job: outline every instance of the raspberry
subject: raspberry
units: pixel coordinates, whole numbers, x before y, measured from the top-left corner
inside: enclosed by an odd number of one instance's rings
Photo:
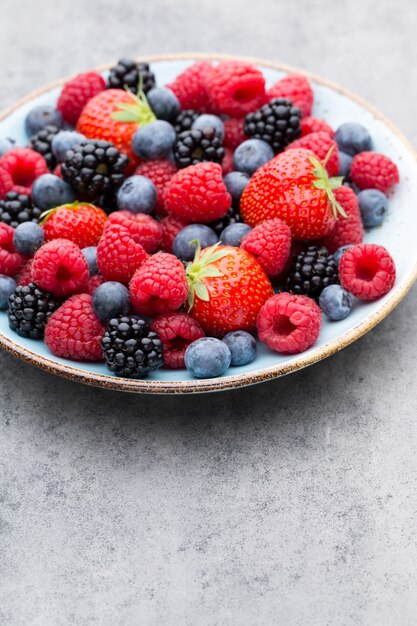
[[[355,155],[351,163],[350,176],[353,183],[360,189],[374,188],[386,193],[391,187],[399,182],[399,173],[397,167],[390,158],[382,154],[371,152],[363,152]]]
[[[162,247],[163,251],[167,252],[172,253],[172,248],[174,240],[176,236],[187,224],[187,223],[171,215],[169,215],[161,220],[160,224],[162,228]]]
[[[290,99],[294,105],[301,110],[302,116],[306,117],[311,115],[311,113],[314,97],[313,91],[307,78],[301,75],[295,74],[290,74],[276,83],[268,90],[267,95],[269,100],[277,97]]]
[[[154,320],[151,326],[152,330],[158,333],[163,345],[163,351],[164,367],[170,369],[183,369],[185,365],[184,357],[187,346],[205,335],[198,322],[185,313],[179,312],[174,312],[161,315]]]
[[[230,148],[233,152],[241,143],[249,138],[244,131],[244,124],[245,120],[243,119],[230,118],[224,121],[224,139],[223,143],[225,148]]]
[[[260,340],[273,350],[280,353],[293,354],[303,352],[312,346],[318,338],[321,326],[321,311],[317,304],[307,296],[295,295],[284,292],[270,297],[260,310],[257,320],[257,327]]]
[[[112,280],[127,284],[135,272],[148,257],[148,256],[142,245],[133,238],[128,229],[124,226],[113,224],[111,228],[107,228],[105,232],[101,238],[97,247],[97,261],[100,272],[106,280]]]
[[[157,192],[157,202],[155,210],[158,215],[163,216],[167,214],[165,207],[165,192],[172,178],[178,169],[174,162],[166,159],[162,159],[160,160],[151,160],[143,163],[138,166],[135,173],[149,178],[155,185]]]
[[[33,263],[33,259],[27,259],[24,263],[20,269],[18,276],[16,281],[18,286],[25,286],[32,282],[33,282],[32,269]]]
[[[167,85],[173,92],[179,100],[182,109],[191,109],[202,112],[208,111],[209,105],[209,97],[206,85],[207,77],[211,71],[212,67],[211,63],[204,61],[195,63],[177,76],[173,83]]]
[[[97,288],[98,287],[105,282],[106,282],[104,278],[101,274],[96,274],[91,277],[90,277],[88,285],[88,292],[91,296]]]
[[[96,72],[92,71],[86,73],[80,74],[68,81],[64,86],[58,99],[57,108],[61,113],[64,119],[71,124],[75,126],[80,116],[82,110],[88,101],[104,89],[106,85],[105,81],[101,75]]]
[[[60,357],[78,361],[96,361],[103,360],[103,354],[100,344],[105,328],[93,312],[91,295],[83,293],[71,297],[51,315],[45,329],[45,343],[53,354]]]
[[[342,246],[350,244],[358,244],[362,242],[364,237],[364,230],[359,205],[355,194],[352,189],[346,186],[343,186],[334,191],[337,202],[341,205],[348,217],[339,216],[339,217],[331,233],[324,238],[320,240],[320,244],[325,246],[331,254]]]
[[[210,94],[211,101],[215,109],[220,113],[226,114],[232,117],[240,118],[262,106],[266,101],[265,84],[265,80],[261,72],[254,66],[248,62],[240,61],[225,61],[220,63],[212,69],[207,78],[207,88]]]
[[[233,159],[233,151],[230,149],[225,149],[225,154],[222,161],[221,165],[222,169],[222,175],[225,176],[229,173],[235,170]]]
[[[61,168],[62,168],[62,164],[60,163],[54,168],[53,173],[56,176],[62,179],[63,178]]]
[[[6,153],[0,160],[0,199],[3,199],[9,191],[15,191],[20,194],[30,195],[33,181],[38,177],[49,172],[48,166],[43,156],[34,151],[29,148],[14,148]]]
[[[78,203],[68,205],[64,205],[52,210],[43,222],[46,241],[61,238],[68,239],[73,242],[81,248],[92,246],[96,246],[102,234],[107,218],[107,214],[101,209],[91,204]]]
[[[0,274],[8,276],[13,276],[19,272],[25,261],[25,258],[14,249],[13,241],[14,229],[10,226],[0,222]]]
[[[87,262],[79,247],[71,241],[66,239],[54,239],[41,247],[36,253],[34,257],[32,270],[33,280],[39,287],[59,297],[73,294],[78,292],[82,292],[87,286],[89,277],[89,271]]]
[[[320,132],[325,132],[333,139],[335,133],[333,129],[323,120],[308,116],[301,119],[301,138],[311,133]]]
[[[185,302],[188,292],[188,284],[184,268],[180,260],[173,255],[161,252],[151,257],[135,272],[129,286],[132,305],[137,312],[147,316],[151,316],[176,310]]]
[[[326,166],[327,171],[330,176],[336,176],[339,172],[339,154],[338,147],[335,141],[331,138],[327,132],[313,132],[292,142],[285,150],[302,148],[311,150],[323,164],[330,150],[333,149],[328,159]]]
[[[268,276],[277,276],[282,272],[286,265],[289,255],[291,247],[291,231],[287,224],[279,219],[271,219],[261,223],[245,236],[240,247],[254,256]]]
[[[394,284],[396,276],[396,270],[394,260],[386,249],[382,246],[375,244],[361,244],[345,250],[340,260],[339,269],[339,277],[342,286],[360,300],[374,300],[388,293]]]
[[[167,210],[176,217],[185,221],[207,223],[219,219],[225,215],[231,205],[231,197],[227,190],[222,177],[222,170],[219,164],[208,162],[203,162],[180,170],[171,180],[165,194],[165,202]]]
[[[162,239],[162,227],[156,220],[149,215],[142,213],[132,213],[128,211],[116,211],[110,215],[107,221],[106,228],[110,228],[115,224],[126,227],[134,241],[142,246],[147,253],[151,254],[157,251],[160,247]]]

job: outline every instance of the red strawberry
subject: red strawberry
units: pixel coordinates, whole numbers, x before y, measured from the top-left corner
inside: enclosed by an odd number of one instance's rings
[[[61,206],[47,212],[42,222],[45,234],[45,241],[61,238],[71,240],[81,248],[92,246],[96,246],[102,234],[107,218],[107,214],[101,209],[91,204],[75,202],[75,203]]]
[[[57,108],[61,113],[64,119],[72,125],[76,124],[83,109],[89,100],[105,89],[106,84],[104,79],[98,72],[90,71],[76,76],[65,83],[58,100],[57,104]]]
[[[343,186],[335,190],[335,197],[337,201],[343,208],[348,218],[338,219],[332,231],[325,238],[321,240],[321,244],[325,246],[331,254],[337,249],[342,246],[350,244],[358,244],[362,242],[364,237],[364,230],[359,205],[355,194],[352,189],[346,186]]]
[[[312,132],[292,142],[286,149],[302,148],[310,150],[315,154],[320,161],[324,162],[328,154],[329,156],[326,162],[326,167],[327,171],[330,176],[336,176],[339,172],[339,153],[337,144],[330,136],[327,132]]]
[[[276,83],[268,90],[267,95],[270,100],[277,97],[290,99],[294,105],[301,110],[303,116],[310,116],[314,98],[314,95],[308,79],[304,76],[296,74],[289,74],[289,75],[280,80]]]

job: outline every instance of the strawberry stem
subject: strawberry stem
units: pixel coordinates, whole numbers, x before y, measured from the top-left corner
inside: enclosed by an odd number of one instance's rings
[[[131,93],[127,87],[126,90],[132,98],[132,103],[116,103],[117,110],[111,116],[114,120],[127,123],[139,123],[143,126],[149,124],[157,119],[150,106],[142,87],[142,77],[140,77],[138,91],[137,95]]]
[[[332,146],[326,156],[322,163],[313,155],[308,156],[310,161],[314,167],[314,173],[315,179],[312,184],[315,188],[324,190],[330,202],[334,217],[338,218],[340,214],[343,218],[349,218],[343,208],[337,200],[333,192],[341,186],[343,182],[343,177],[330,177],[326,169],[326,166],[335,146]]]
[[[187,299],[189,310],[193,307],[196,295],[201,300],[209,302],[209,293],[206,285],[205,280],[212,277],[218,277],[222,275],[219,269],[213,265],[214,263],[229,254],[229,249],[219,249],[220,242],[204,250],[204,254],[202,255],[200,243],[197,239],[189,243],[196,246],[195,256],[193,261],[188,263],[186,267],[186,274],[189,287],[188,297]]]

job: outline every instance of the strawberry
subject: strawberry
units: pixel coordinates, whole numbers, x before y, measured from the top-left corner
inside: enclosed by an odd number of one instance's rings
[[[201,251],[198,241],[194,261],[189,263],[186,270],[189,287],[188,303],[190,308],[189,313],[200,325],[208,336],[222,337],[230,331],[239,330],[254,331],[257,316],[264,303],[273,295],[273,290],[270,282],[264,271],[254,257],[242,249],[229,246],[214,245]]]
[[[340,187],[343,181],[342,177],[330,178],[325,168],[331,152],[330,150],[322,164],[311,151],[304,149],[292,149],[278,155],[256,171],[243,193],[240,203],[240,209],[243,220],[252,227],[268,219],[279,218],[289,225],[294,239],[301,240],[317,239],[326,235],[334,228],[339,213],[346,218],[345,212],[334,196],[334,190]]]
[[[62,238],[68,239],[74,242],[81,248],[92,246],[96,246],[103,232],[104,227],[107,220],[107,215],[103,210],[91,204],[80,202],[60,206],[44,213],[42,221],[46,241]]]

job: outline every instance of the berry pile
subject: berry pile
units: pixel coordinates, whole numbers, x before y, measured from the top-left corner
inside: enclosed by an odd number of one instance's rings
[[[55,107],[39,105],[30,110],[25,121],[27,147],[17,147],[13,139],[0,137],[0,308],[7,311],[10,328],[23,337],[43,340],[53,355],[78,361],[103,361],[114,375],[142,379],[161,367],[188,370],[193,377],[221,377],[229,367],[249,365],[257,356],[256,335],[267,347],[281,354],[304,352],[318,340],[324,314],[331,322],[346,318],[357,301],[374,300],[387,294],[396,280],[395,262],[384,247],[364,242],[365,230],[381,225],[389,209],[387,193],[399,182],[399,170],[389,157],[377,152],[368,130],[356,122],[346,122],[334,131],[325,120],[314,117],[314,90],[305,76],[290,74],[269,87],[260,69],[245,61],[199,62],[191,65],[168,85],[158,86],[150,65],[123,58],[110,70],[107,81],[96,71],[77,75],[63,86]]]

